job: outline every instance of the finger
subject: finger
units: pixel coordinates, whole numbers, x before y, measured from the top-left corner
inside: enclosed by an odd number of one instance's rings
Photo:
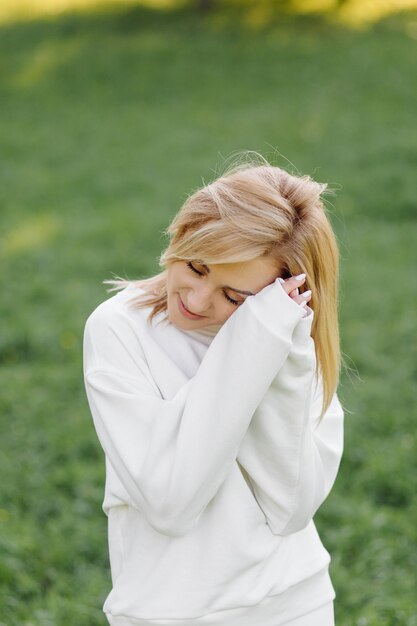
[[[297,276],[293,276],[285,280],[280,277],[278,279],[285,291],[289,294],[295,289],[302,285],[305,282],[306,274],[304,273]]]
[[[302,305],[303,303],[307,303],[311,300],[311,296],[312,294],[311,290],[308,290],[297,296],[294,299],[297,303]]]

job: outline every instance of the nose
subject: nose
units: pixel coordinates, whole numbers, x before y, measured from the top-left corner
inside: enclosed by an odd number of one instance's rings
[[[211,299],[211,293],[209,289],[202,289],[197,290],[193,290],[188,293],[187,299],[185,303],[186,307],[193,313],[200,315],[206,315],[210,307]]]

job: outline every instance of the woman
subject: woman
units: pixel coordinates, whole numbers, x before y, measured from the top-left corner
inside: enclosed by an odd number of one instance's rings
[[[109,553],[113,587],[102,607],[111,626],[217,626],[333,626],[333,602],[335,594],[328,571],[330,556],[320,540],[312,518],[333,487],[343,449],[343,410],[336,393],[341,363],[337,317],[338,247],[320,196],[327,187],[306,176],[294,176],[264,160],[260,163],[237,163],[216,180],[190,195],[167,230],[171,241],[160,258],[162,273],[142,281],[109,280],[119,292],[100,304],[88,317],[84,333],[84,372],[86,391],[98,438],[105,453],[106,480],[103,510],[108,517]]]

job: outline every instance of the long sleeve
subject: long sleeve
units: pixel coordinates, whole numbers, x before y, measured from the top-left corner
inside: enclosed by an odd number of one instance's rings
[[[286,294],[279,282],[275,281],[244,302],[223,325],[209,346],[195,375],[186,382],[171,399],[163,399],[150,374],[135,331],[125,312],[115,308],[98,307],[87,320],[84,331],[84,378],[87,396],[98,437],[109,461],[129,496],[131,505],[142,511],[151,525],[161,533],[176,536],[183,535],[192,528],[229,473],[253,414],[289,353],[295,328],[306,323],[305,311]]]
[[[266,394],[257,408],[241,444],[237,460],[250,487],[274,534],[287,535],[304,529],[328,495],[335,481],[343,450],[343,425],[344,413],[336,392],[320,423],[317,419],[321,410],[323,389],[321,376],[316,386],[314,378],[316,363],[314,341],[310,335],[308,322],[295,328],[292,347],[283,366],[278,372]]]

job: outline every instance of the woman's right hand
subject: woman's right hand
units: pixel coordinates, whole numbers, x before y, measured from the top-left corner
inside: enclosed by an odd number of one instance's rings
[[[299,291],[299,287],[304,284],[306,276],[305,274],[301,274],[298,276],[292,276],[284,280],[280,277],[277,278],[286,292],[295,302],[301,306],[305,307],[311,299],[311,290],[306,291],[300,295]]]

